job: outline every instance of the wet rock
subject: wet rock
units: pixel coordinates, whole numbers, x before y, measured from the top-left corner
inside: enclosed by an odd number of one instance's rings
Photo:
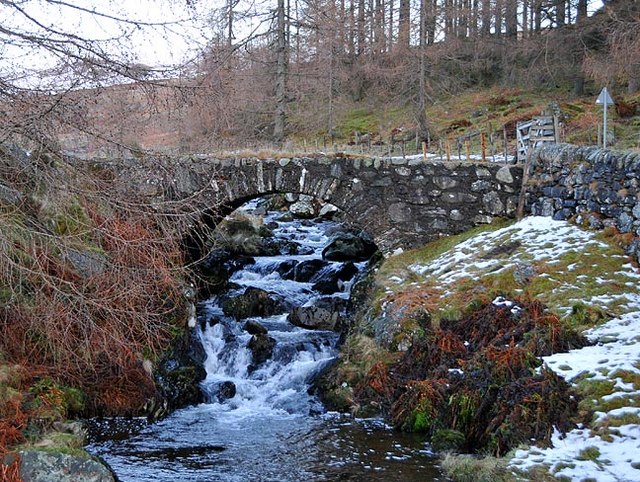
[[[279,254],[279,248],[278,243],[273,237],[272,231],[267,227],[263,225],[256,225],[256,220],[248,219],[242,217],[236,218],[226,219],[218,228],[214,234],[212,241],[234,255],[257,256],[267,256]]]
[[[322,252],[323,259],[334,261],[364,261],[370,258],[377,250],[375,243],[364,233],[356,235],[350,232],[345,232],[334,235]]]
[[[206,354],[199,337],[194,331],[189,330],[175,342],[171,350],[162,358],[154,375],[159,394],[162,398],[161,404],[170,411],[187,406],[200,403],[204,401],[203,395],[198,384],[206,378],[206,372],[204,368],[204,362],[206,358]]]
[[[293,279],[294,273],[293,275],[293,270],[295,266],[299,263],[297,260],[288,260],[283,262],[276,268],[276,272],[279,273],[282,279]]]
[[[209,388],[211,400],[214,400],[220,403],[232,398],[236,395],[236,385],[231,381],[224,381],[220,382]]]
[[[319,281],[312,285],[312,289],[317,292],[323,294],[331,294],[336,293],[342,291],[343,287],[343,283],[336,279],[329,279],[325,280]]]
[[[291,272],[290,277],[284,277],[287,279],[291,279],[300,282],[309,282],[323,269],[330,264],[321,259],[312,259],[310,260],[306,260],[299,263],[295,266]]]
[[[323,294],[329,294],[343,291],[344,286],[344,282],[349,280],[358,273],[358,270],[354,263],[348,262],[342,265],[336,270],[320,273],[320,278],[313,284],[312,288],[317,291]]]
[[[295,326],[301,327],[306,329],[325,330],[335,330],[341,320],[340,313],[336,310],[325,307],[315,306],[308,306],[294,308],[288,317],[288,321]]]
[[[257,334],[252,336],[252,337],[246,347],[251,351],[253,362],[251,368],[254,369],[272,357],[276,343],[275,339],[265,334]]]
[[[288,212],[284,213],[276,219],[276,221],[283,222],[288,222],[293,221],[294,218],[292,214]]]
[[[269,330],[260,323],[256,321],[252,320],[248,320],[243,327],[243,330],[248,332],[248,333],[253,335],[260,334],[266,334]]]
[[[302,219],[310,219],[316,217],[316,210],[313,202],[313,198],[309,196],[300,195],[298,200],[289,206],[289,211],[295,218]]]
[[[230,250],[223,248],[219,248],[210,252],[207,256],[198,266],[198,271],[199,277],[202,281],[199,287],[199,293],[201,297],[208,297],[221,291],[229,288],[229,279],[232,274],[246,266],[255,263],[255,259],[252,257],[234,254]]]
[[[339,212],[339,208],[331,204],[325,204],[320,210],[318,214],[320,218],[329,219],[334,219],[337,215]]]
[[[242,295],[226,299],[221,302],[221,306],[225,315],[230,316],[238,320],[250,317],[258,316],[263,317],[270,316],[286,312],[286,304],[280,296],[258,288],[248,287]]]
[[[306,246],[302,245],[297,242],[289,240],[284,240],[279,243],[280,249],[280,254],[285,255],[308,255],[313,253],[313,248]]]
[[[107,466],[94,457],[84,457],[55,452],[29,450],[20,452],[20,477],[25,482],[115,482],[115,478]]]

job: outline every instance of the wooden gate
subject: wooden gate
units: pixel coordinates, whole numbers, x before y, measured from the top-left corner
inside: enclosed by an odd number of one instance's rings
[[[517,135],[517,158],[518,162],[524,162],[530,149],[546,143],[560,143],[560,130],[558,124],[558,116],[542,115],[534,118],[530,121],[518,123],[516,127]]]

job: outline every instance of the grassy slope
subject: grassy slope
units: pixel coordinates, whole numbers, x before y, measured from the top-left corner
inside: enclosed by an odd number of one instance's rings
[[[597,144],[598,125],[602,122],[602,107],[594,104],[597,93],[577,97],[562,89],[548,90],[531,90],[493,87],[482,89],[471,89],[448,98],[436,99],[426,108],[433,141],[432,150],[438,150],[438,141],[445,143],[449,140],[455,143],[456,138],[477,130],[487,132],[487,153],[492,149],[488,134],[494,132],[494,149],[499,153],[503,151],[503,126],[507,127],[508,144],[510,153],[515,149],[515,122],[528,120],[546,110],[552,102],[559,105],[563,119],[563,141],[579,144]],[[383,99],[372,99],[359,103],[343,102],[336,113],[336,142],[338,148],[353,140],[354,131],[371,133],[373,138],[388,142],[392,129],[402,127],[410,130],[415,124],[411,105],[391,105]],[[608,129],[614,131],[617,141],[614,147],[628,149],[640,149],[640,107],[634,117],[620,118],[614,108],[609,108]],[[324,132],[306,132],[297,130],[293,135],[294,140],[311,139],[323,136]],[[629,104],[640,103],[640,94],[619,97]],[[480,140],[477,136],[471,143],[471,151],[480,152]],[[415,149],[414,143],[408,143],[407,149]],[[292,120],[295,124],[295,113]]]

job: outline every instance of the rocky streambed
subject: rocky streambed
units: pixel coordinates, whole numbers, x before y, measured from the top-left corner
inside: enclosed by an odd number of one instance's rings
[[[335,480],[342,477],[352,480],[437,480],[440,476],[436,461],[421,437],[397,432],[378,419],[357,419],[327,411],[315,393],[313,381],[337,359],[339,338],[349,329],[349,293],[376,256],[376,247],[366,235],[322,217],[317,219],[320,209],[293,203],[288,210],[272,210],[259,203],[250,203],[239,215],[223,222],[211,243],[213,248],[201,268],[200,300],[195,331],[200,348],[190,348],[190,361],[201,359],[203,370],[194,369],[188,373],[200,381],[202,399],[154,424],[113,419],[95,423],[90,451],[104,458],[122,481],[203,480]],[[171,403],[179,405],[179,393],[171,389],[177,378],[166,375],[164,391]],[[167,374],[190,370],[179,359],[164,363]]]

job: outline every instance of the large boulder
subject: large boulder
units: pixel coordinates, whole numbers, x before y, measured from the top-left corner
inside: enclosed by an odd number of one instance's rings
[[[115,478],[107,466],[95,458],[88,455],[84,456],[73,455],[57,452],[29,450],[20,452],[20,476],[22,481],[27,482],[115,482]]]
[[[246,347],[251,351],[253,363],[249,369],[253,370],[273,356],[273,351],[276,344],[276,340],[266,334],[257,334],[252,336]]]
[[[221,304],[224,314],[239,320],[250,317],[265,317],[283,313],[286,311],[287,307],[286,303],[281,297],[277,295],[258,288],[250,287],[241,295],[223,300]]]
[[[305,260],[295,264],[289,271],[280,272],[282,278],[299,282],[307,282],[311,281],[329,264],[327,261],[320,259],[312,259],[308,260]]]
[[[203,366],[207,355],[198,335],[193,330],[189,330],[181,337],[177,338],[172,347],[161,359],[154,373],[155,382],[162,400],[151,404],[148,408],[148,416],[153,419],[162,417],[169,411],[204,402],[203,394],[199,388],[199,383],[206,378],[206,371]],[[162,411],[157,411],[158,405],[162,406]]]
[[[202,297],[208,297],[225,289],[229,289],[229,280],[232,274],[241,269],[247,265],[255,263],[255,259],[251,257],[232,253],[229,249],[222,248],[218,248],[211,251],[206,257],[198,266],[198,277],[201,281],[199,288],[199,295]]]
[[[236,216],[236,217],[225,219],[218,227],[212,237],[214,243],[223,247],[232,253],[249,256],[270,256],[279,254],[280,250],[271,230],[265,226],[261,224],[261,219],[257,217],[245,216]]]
[[[355,262],[368,260],[377,251],[377,247],[371,238],[364,233],[356,233],[348,231],[346,232],[340,232],[334,235],[322,252],[322,257],[327,260],[334,261],[355,261]]]
[[[350,280],[358,273],[358,269],[353,262],[348,262],[341,265],[336,269],[324,272],[315,278],[315,282],[312,287],[316,291],[322,294],[329,294],[343,291],[344,286],[344,282]]]
[[[305,195],[299,195],[298,200],[289,206],[289,211],[295,218],[302,219],[310,219],[316,217],[317,212],[313,197]]]
[[[307,306],[303,307],[297,307],[292,310],[288,317],[288,321],[295,326],[301,327],[306,329],[325,330],[336,330],[339,326],[342,320],[339,311],[329,306]]]

